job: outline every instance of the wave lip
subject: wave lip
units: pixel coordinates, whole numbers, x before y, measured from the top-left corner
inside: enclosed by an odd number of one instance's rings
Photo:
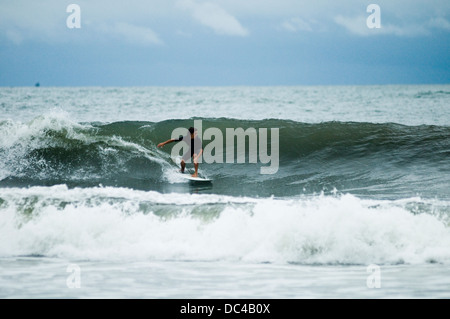
[[[63,113],[52,113],[45,116],[41,116],[28,123],[5,121],[0,123],[0,181],[6,181],[6,186],[44,185],[66,183],[76,186],[84,182],[91,184],[101,184],[103,180],[112,183],[122,176],[127,178],[137,165],[149,165],[151,170],[164,165],[168,162],[156,155],[156,151],[150,150],[138,140],[131,140],[124,136],[120,130],[109,132],[107,124],[90,123],[78,123],[71,120]]]
[[[263,199],[214,195],[165,194],[107,187],[99,188],[69,189],[65,186],[43,187],[0,189],[0,210],[2,214],[0,225],[0,256],[37,255],[76,259],[107,260],[172,260],[290,263],[311,264],[391,264],[405,263],[414,264],[450,262],[450,202],[412,198],[395,201],[361,199],[352,195],[328,196],[303,196],[288,199],[274,198]]]

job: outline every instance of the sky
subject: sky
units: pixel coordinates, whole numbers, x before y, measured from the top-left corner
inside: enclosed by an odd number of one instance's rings
[[[365,85],[388,84],[450,84],[450,0],[372,0],[368,1],[354,0],[339,1],[333,0],[132,0],[123,1],[109,0],[0,0],[0,86],[32,86],[39,82],[41,86],[235,86],[288,85]],[[71,4],[77,5],[77,10],[72,10]]]

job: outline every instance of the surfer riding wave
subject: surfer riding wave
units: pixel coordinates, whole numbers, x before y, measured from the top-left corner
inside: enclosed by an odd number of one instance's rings
[[[184,173],[186,165],[186,161],[188,161],[192,157],[195,169],[195,173],[190,176],[194,177],[198,177],[198,169],[199,165],[198,160],[203,152],[202,143],[201,139],[199,138],[197,133],[197,129],[193,127],[189,127],[189,134],[185,136],[181,136],[176,139],[170,139],[157,145],[158,148],[162,148],[165,145],[170,143],[183,141],[189,146],[189,150],[182,156],[181,164],[181,172]]]

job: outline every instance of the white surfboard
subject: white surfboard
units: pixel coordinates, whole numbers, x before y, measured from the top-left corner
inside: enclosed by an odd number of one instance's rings
[[[189,174],[182,174],[182,177],[191,181],[196,182],[212,182],[212,180],[210,179],[198,177],[193,177]]]

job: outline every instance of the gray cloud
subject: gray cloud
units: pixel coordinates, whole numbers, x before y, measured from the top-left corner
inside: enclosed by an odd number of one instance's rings
[[[220,6],[211,2],[198,2],[190,0],[181,0],[177,2],[177,7],[189,11],[193,18],[201,24],[214,30],[217,34],[243,36],[247,36],[250,32],[245,28],[244,28],[238,20]]]
[[[164,44],[164,35],[168,33],[177,34],[182,30],[186,34],[195,34],[199,28],[208,28],[218,35],[249,36],[251,31],[246,26],[251,18],[252,26],[252,34],[256,33],[258,27],[263,28],[268,25],[290,32],[306,31],[313,32],[326,30],[330,32],[345,30],[351,35],[365,36],[371,34],[405,36],[429,35],[435,30],[450,32],[450,1],[446,0],[425,1],[413,0],[399,0],[395,1],[385,0],[374,1],[381,6],[383,28],[370,33],[363,21],[367,18],[366,7],[369,2],[363,3],[359,0],[336,1],[330,0],[307,1],[302,0],[150,0],[109,1],[105,0],[90,1],[86,0],[74,0],[81,8],[82,24],[87,30],[82,37],[92,40],[104,36],[105,25],[120,39],[127,43],[144,44]],[[29,40],[51,42],[64,41],[67,31],[65,21],[68,15],[66,8],[69,3],[58,0],[47,0],[39,1],[15,0],[0,2],[0,40],[9,41],[18,45]],[[342,27],[336,29],[336,24]]]

